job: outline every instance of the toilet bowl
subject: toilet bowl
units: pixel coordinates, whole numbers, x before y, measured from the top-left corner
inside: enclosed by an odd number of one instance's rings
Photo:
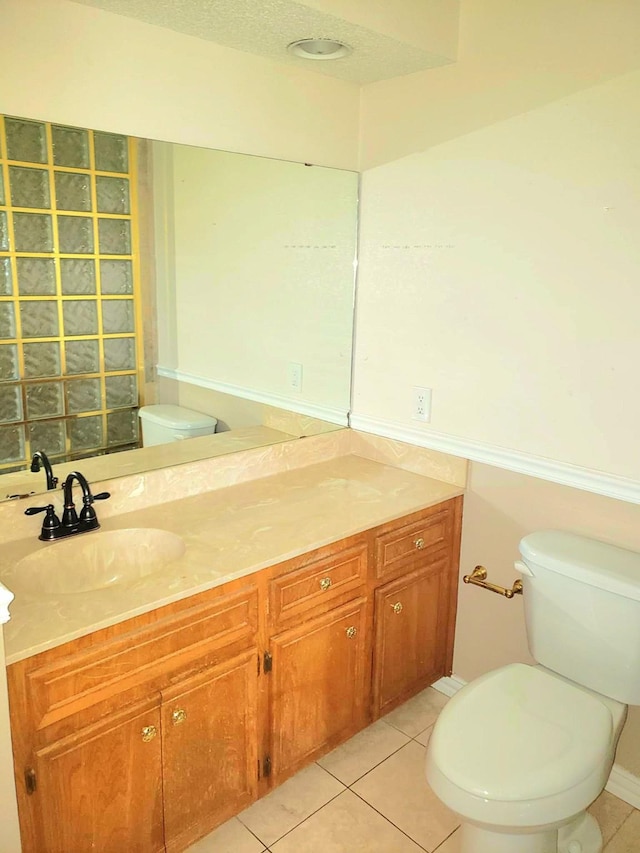
[[[615,747],[626,716],[626,706],[572,683],[542,667],[515,663],[489,673],[461,689],[449,702],[434,727],[427,755],[427,778],[436,795],[463,820],[462,853],[554,853],[565,849],[570,853],[597,853],[603,846],[596,822],[585,817],[584,811],[604,789],[613,762]]]
[[[541,531],[525,537],[520,544],[521,559],[515,566],[522,574],[525,620],[530,651],[538,665],[512,664],[485,674],[461,689],[446,705],[435,724],[427,750],[426,777],[436,795],[461,818],[461,853],[602,853],[602,837],[596,820],[585,811],[606,786],[629,704],[640,704],[640,554],[564,531]]]

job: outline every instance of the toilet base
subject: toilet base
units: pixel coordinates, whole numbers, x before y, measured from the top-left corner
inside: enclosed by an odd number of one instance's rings
[[[569,824],[558,829],[553,829],[530,833],[515,833],[501,832],[471,824],[463,824],[461,828],[461,836],[460,853],[602,853],[603,845],[602,836],[597,822],[591,814],[584,813]]]

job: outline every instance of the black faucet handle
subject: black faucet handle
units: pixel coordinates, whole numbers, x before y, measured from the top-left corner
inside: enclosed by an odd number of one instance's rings
[[[46,514],[43,521],[40,539],[46,541],[56,538],[56,531],[61,527],[61,523],[58,517],[55,513],[55,508],[52,503],[42,507],[32,507],[25,510],[25,515],[34,515],[44,511]]]
[[[102,492],[95,495],[93,495],[92,498],[93,501],[97,501],[109,499],[112,495],[108,492]]]

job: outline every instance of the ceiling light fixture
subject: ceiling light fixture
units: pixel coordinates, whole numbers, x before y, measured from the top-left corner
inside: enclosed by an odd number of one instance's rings
[[[292,55],[306,59],[313,60],[333,60],[345,57],[352,52],[352,48],[348,45],[336,40],[320,38],[318,39],[309,38],[295,41],[288,45],[287,49]]]

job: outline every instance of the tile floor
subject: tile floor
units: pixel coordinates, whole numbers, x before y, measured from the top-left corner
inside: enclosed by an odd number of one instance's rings
[[[447,698],[430,687],[298,774],[190,848],[186,853],[423,853],[458,853],[458,820],[431,792],[424,776],[424,753],[432,727]],[[605,791],[591,808],[602,826],[606,853],[640,853],[640,812]]]

